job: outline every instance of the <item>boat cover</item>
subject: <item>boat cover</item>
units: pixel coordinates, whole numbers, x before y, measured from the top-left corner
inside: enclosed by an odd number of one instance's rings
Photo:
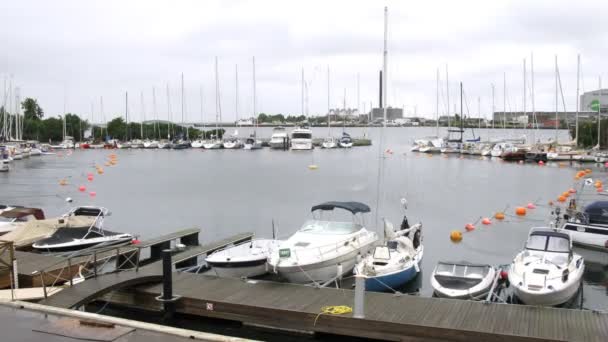
[[[608,201],[597,201],[588,205],[585,209],[585,213],[589,220],[589,224],[608,224]]]
[[[323,210],[332,210],[336,208],[343,209],[349,211],[353,214],[362,213],[366,213],[371,211],[368,205],[358,202],[345,202],[332,201],[326,202],[312,207],[310,211]]]
[[[1,239],[5,241],[12,241],[15,247],[21,247],[29,245],[43,238],[49,237],[53,234],[60,228],[72,228],[89,227],[95,223],[95,217],[79,216],[75,216],[68,219],[51,219],[31,221],[15,224],[17,227],[12,231],[2,236]]]

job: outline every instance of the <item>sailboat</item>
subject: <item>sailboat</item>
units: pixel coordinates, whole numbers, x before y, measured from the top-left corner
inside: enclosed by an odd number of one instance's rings
[[[262,141],[257,138],[257,130],[258,122],[256,108],[256,85],[255,62],[255,56],[252,60],[253,74],[253,110],[254,130],[253,134],[248,138],[246,140],[244,145],[244,149],[249,150],[259,149],[262,148]]]
[[[396,231],[392,223],[384,219],[384,226],[385,240],[383,245],[378,246],[360,262],[354,267],[353,274],[365,276],[365,287],[367,291],[385,292],[392,291],[401,287],[416,277],[420,270],[420,263],[423,256],[422,233],[422,224],[418,223],[410,227],[406,216],[404,216],[400,229]],[[405,210],[407,208],[405,198],[401,200]]]
[[[436,136],[417,140],[414,147],[413,146],[412,151],[416,151],[424,153],[439,153],[444,146],[444,139],[439,137],[439,101],[440,73],[438,68],[437,71],[436,96],[436,118],[435,116],[436,124]]]
[[[239,149],[243,147],[242,141],[238,138],[238,130],[235,129],[234,133],[226,139],[224,139],[223,146],[226,149]],[[238,65],[235,69],[236,80],[235,97],[235,104],[236,122],[238,122],[238,69]]]
[[[344,102],[343,106],[344,110],[343,123],[343,130],[341,138],[339,140],[339,146],[342,148],[351,148],[353,145],[353,141],[350,135],[345,131],[346,125],[346,89],[344,89]]]
[[[201,116],[202,134],[199,138],[192,141],[191,143],[191,147],[194,148],[203,148],[205,141],[204,133],[205,129],[203,113],[203,89],[201,85],[200,94],[200,104]]]
[[[321,147],[327,149],[336,148],[337,146],[336,140],[332,137],[331,132],[331,125],[330,104],[330,76],[329,65],[328,68],[327,73],[328,87],[327,89],[328,93],[328,112],[327,117],[328,131],[328,135],[323,141]]]
[[[461,153],[463,145],[463,136],[464,130],[463,125],[464,121],[463,110],[462,112],[463,107],[462,98],[463,92],[462,81],[460,84],[460,108],[461,106],[460,126],[456,129],[448,128],[448,134],[447,145],[443,148],[441,150],[442,153]],[[460,137],[456,138],[452,138],[450,133],[458,133]]]
[[[222,142],[219,136],[219,129],[218,120],[221,120],[221,106],[219,90],[218,62],[217,57],[215,57],[215,70],[216,92],[216,125],[215,134],[210,137],[210,140],[208,140],[202,145],[206,149],[219,149],[223,147]]]

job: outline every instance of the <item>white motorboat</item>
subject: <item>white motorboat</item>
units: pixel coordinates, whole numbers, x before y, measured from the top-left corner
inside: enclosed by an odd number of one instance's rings
[[[144,148],[144,142],[142,140],[138,139],[133,139],[130,144],[130,147],[133,148],[138,148],[136,149]]]
[[[155,149],[159,148],[159,142],[155,140],[147,140],[143,142],[143,147],[146,149]]]
[[[163,139],[158,142],[158,149],[169,149],[170,147],[170,142],[167,140]]]
[[[124,233],[120,233],[108,231],[103,228],[104,217],[109,216],[109,211],[104,207],[82,206],[73,209],[62,217],[64,221],[68,221],[73,217],[87,217],[94,218],[93,223],[89,226],[59,228],[49,237],[39,240],[31,245],[35,250],[47,252],[75,251],[100,245],[106,246],[111,245],[125,244],[131,242],[133,238],[132,234]]]
[[[420,271],[420,263],[423,257],[422,232],[422,224],[418,223],[410,227],[406,216],[404,216],[400,229],[395,231],[393,224],[386,220],[384,222],[385,243],[380,246],[376,246],[373,252],[364,257],[354,268],[353,273],[365,277],[365,291],[388,292],[396,291],[415,278]],[[405,208],[405,198],[402,202]]]
[[[332,137],[326,137],[323,141],[321,145],[322,147],[327,149],[336,148],[337,146],[336,139]]]
[[[516,256],[511,265],[508,275],[514,293],[521,302],[531,305],[540,305],[553,306],[562,304],[568,301],[578,292],[585,267],[583,258],[572,251],[572,241],[570,235],[562,230],[547,228],[532,228],[523,251]]]
[[[291,137],[290,141],[292,146],[290,146],[292,150],[312,150],[313,148],[312,136],[312,132],[309,128],[301,127],[296,127],[291,133]]]
[[[474,264],[466,262],[455,263],[449,262],[438,262],[431,276],[431,284],[434,290],[434,296],[441,297],[459,299],[485,299],[492,286],[498,271],[493,266],[482,264]]]
[[[207,149],[219,149],[223,147],[223,143],[222,140],[212,137],[212,139],[206,141],[203,145],[204,148]]]
[[[362,214],[370,212],[370,208],[365,204],[357,202],[327,202],[312,207],[313,219],[306,221],[300,229],[281,244],[279,248],[273,250],[268,261],[270,270],[293,283],[323,283],[349,272],[354,268],[358,256],[364,255],[373,248],[378,239],[377,234],[368,230],[364,227]],[[352,222],[343,222],[324,220],[322,218],[324,212],[333,212],[334,209],[343,209],[352,214]],[[313,217],[316,211],[320,212],[317,218]]]
[[[490,153],[492,157],[502,157],[504,153],[511,152],[515,152],[517,151],[517,147],[516,147],[510,142],[501,142],[495,144]]]
[[[75,147],[74,138],[69,136],[66,136],[64,140],[62,142],[58,147],[58,148],[63,149],[72,149]]]
[[[435,138],[427,141],[426,144],[422,144],[418,146],[418,152],[425,153],[440,153],[442,148],[444,148],[444,139],[440,138]]]
[[[583,247],[600,250],[608,254],[608,201],[595,201],[586,206],[582,212],[573,209],[569,209],[564,216],[564,221],[560,228],[569,233],[575,245],[579,245]],[[557,216],[560,212],[556,209]]]
[[[255,134],[250,137],[246,139],[243,148],[246,150],[250,150],[261,149],[263,145],[262,146],[262,141],[256,138]]]
[[[241,141],[235,136],[231,136],[223,141],[223,147],[226,149],[239,149],[243,147],[243,145]]]
[[[203,148],[204,144],[205,144],[205,140],[200,139],[196,139],[191,142],[191,147],[194,148]]]
[[[272,149],[285,149],[289,147],[289,138],[287,133],[284,127],[279,126],[274,128],[273,127],[273,132],[270,139],[269,144]]]
[[[120,149],[126,149],[131,148],[131,143],[129,142],[118,142],[120,143],[116,143],[116,147]]]
[[[342,148],[351,148],[353,145],[353,141],[351,137],[348,133],[344,132],[343,131],[342,136],[339,141],[339,146]]]
[[[270,239],[253,239],[253,240],[219,250],[208,256],[205,260],[208,265],[212,267],[211,273],[215,273],[218,277],[245,278],[260,276],[268,272],[267,260],[272,250],[280,244],[280,240]]]

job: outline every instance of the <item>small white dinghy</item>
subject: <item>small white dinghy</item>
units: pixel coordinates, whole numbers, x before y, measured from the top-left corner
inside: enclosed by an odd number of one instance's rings
[[[273,239],[255,239],[250,241],[236,245],[214,252],[205,259],[208,265],[212,267],[211,272],[220,277],[233,278],[246,278],[260,276],[268,272],[267,259],[273,249],[277,247],[281,241]]]
[[[569,234],[563,231],[549,228],[532,228],[523,251],[518,254],[512,262],[508,276],[514,292],[518,299],[525,304],[532,305],[539,305],[554,306],[562,304],[568,301],[578,292],[585,267],[583,258],[572,251],[572,240]]]
[[[434,290],[434,295],[440,297],[458,299],[484,299],[490,290],[497,274],[496,269],[490,265],[478,264],[474,264],[466,262],[457,263],[445,262],[438,262],[431,276],[431,284]]]

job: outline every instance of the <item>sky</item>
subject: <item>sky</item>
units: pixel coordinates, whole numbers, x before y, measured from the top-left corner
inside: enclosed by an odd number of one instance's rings
[[[460,104],[459,82],[464,83],[464,112],[471,116],[489,116],[492,110],[492,83],[495,89],[494,108],[499,111],[524,110],[524,58],[527,66],[525,107],[530,112],[533,104],[537,111],[555,111],[555,59],[557,55],[561,87],[558,110],[576,110],[577,54],[581,55],[581,92],[597,89],[600,77],[606,73],[605,57],[608,51],[608,25],[603,24],[602,14],[608,13],[608,2],[547,0],[479,1],[315,1],[152,1],[68,1],[0,0],[0,78],[20,89],[20,96],[37,98],[47,117],[61,115],[65,110],[97,122],[125,114],[126,92],[131,120],[152,118],[182,120],[181,73],[184,77],[184,120],[213,122],[217,117],[216,92],[218,88],[223,122],[253,116],[253,56],[256,69],[256,113],[302,114],[302,69],[306,86],[304,112],[312,116],[325,115],[328,108],[358,108],[362,111],[378,105],[378,73],[382,68],[384,6],[388,6],[388,105],[405,108],[405,114],[434,118],[437,112],[437,69],[440,73],[439,116],[447,113],[446,65],[448,69],[450,113]],[[215,87],[215,57],[218,61],[219,88]],[[533,55],[534,89],[532,85],[531,61]],[[238,68],[238,97],[236,77]]]

